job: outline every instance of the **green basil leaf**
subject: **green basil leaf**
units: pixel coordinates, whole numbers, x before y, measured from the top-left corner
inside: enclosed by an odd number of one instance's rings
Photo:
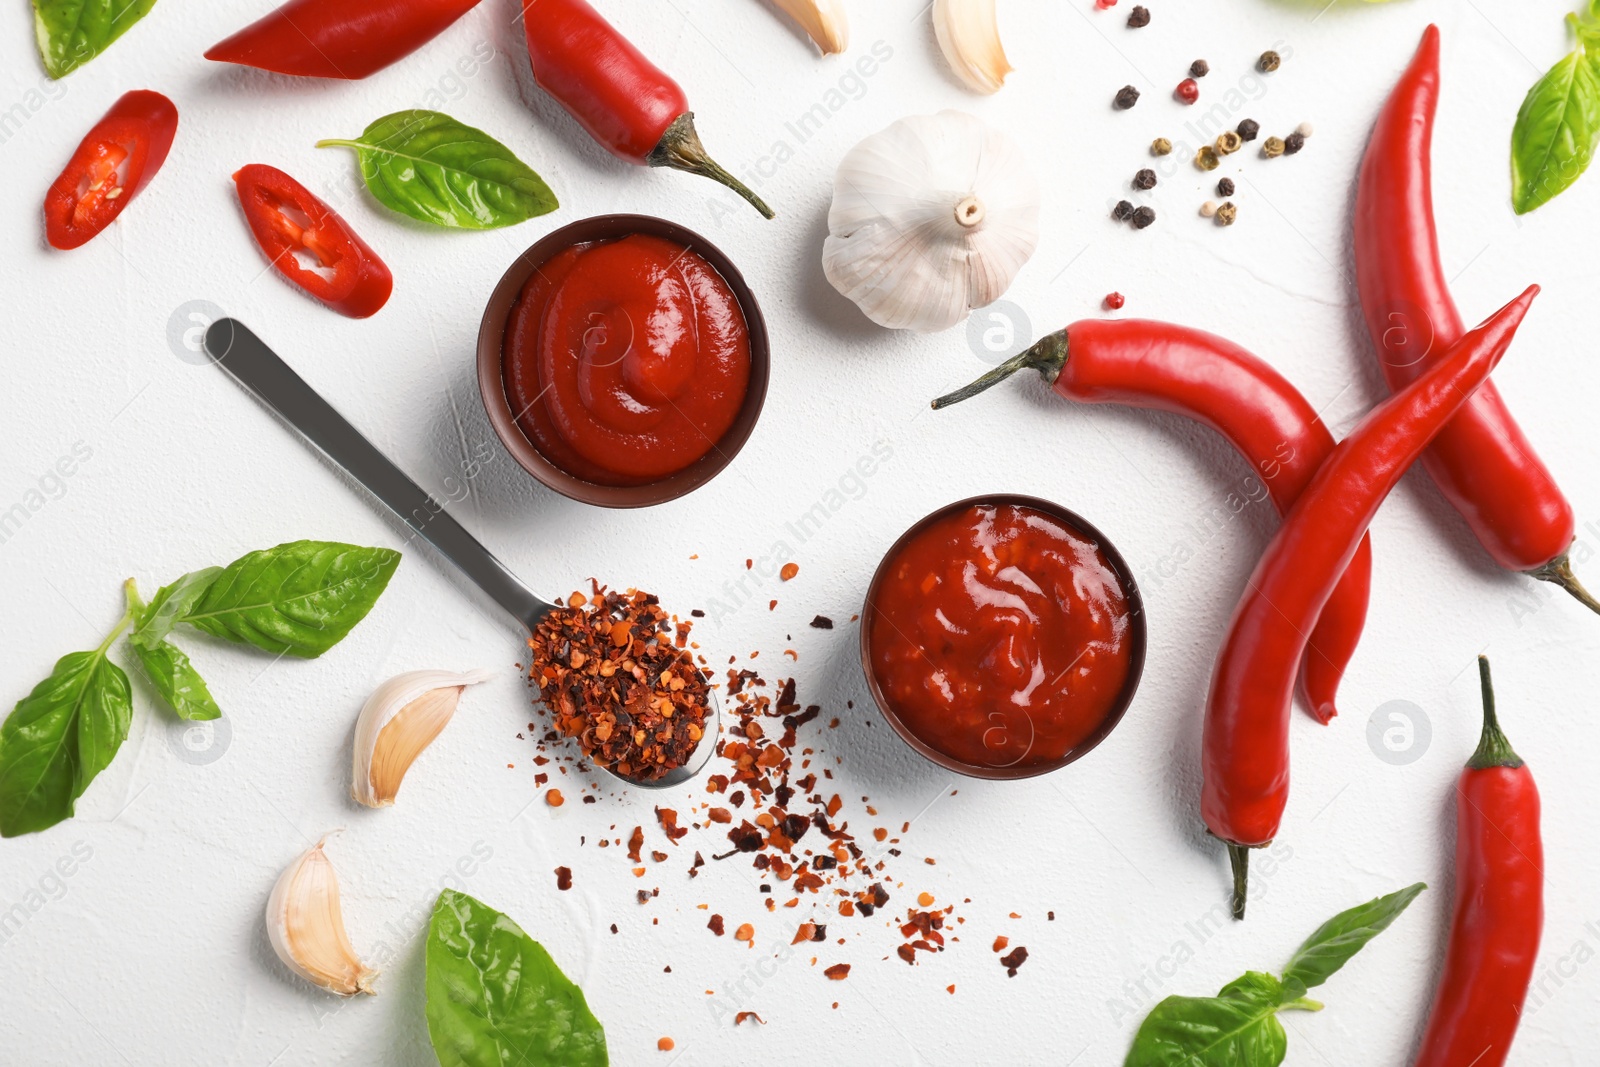
[[[319,656],[344,638],[368,613],[385,588],[401,557],[394,550],[315,541],[298,541],[250,553],[227,566],[205,589],[203,595],[178,619],[215,636],[252,645],[267,651],[310,658]]]
[[[432,914],[425,953],[426,1018],[431,1041],[441,1067],[605,1067],[609,1062],[604,1030],[589,1009],[581,989],[567,979],[543,947],[506,916],[466,894],[447,889],[440,894]]]
[[[135,645],[150,650],[159,647],[182,616],[191,609],[218,575],[222,574],[222,568],[212,567],[187,574],[159,590],[149,605],[135,608],[135,627],[128,639]],[[134,595],[130,589],[130,604]]]
[[[169,642],[162,641],[152,647],[136,644],[130,646],[145,675],[180,719],[193,721],[219,719],[222,711],[210,693],[206,684],[183,651]]]
[[[131,718],[131,692],[126,674],[108,659],[105,645],[95,651],[72,653],[58,660],[51,675],[18,704],[0,728],[0,838],[44,830],[74,815],[75,801],[112,759],[127,736]]]
[[[33,0],[37,45],[50,78],[58,79],[98,56],[153,8],[156,0]]]
[[[1421,882],[1342,912],[1324,924],[1306,940],[1296,952],[1284,971],[1284,985],[1297,985],[1303,989],[1313,988],[1323,983],[1374,937],[1388,927],[1427,886]]]
[[[350,147],[358,152],[363,180],[376,198],[390,209],[437,226],[483,230],[512,225],[556,210],[558,201],[546,183],[505,146],[483,132],[443,114],[425,110],[406,110],[377,119],[356,140],[319,140],[317,147]]]
[[[1171,997],[1162,1000],[1143,1022],[1123,1067],[1276,1067],[1287,1055],[1287,1035],[1276,1017],[1282,993],[1280,984],[1271,976],[1252,971],[1223,989],[1217,998]]]
[[[1519,214],[1530,212],[1568,188],[1590,164],[1600,132],[1600,76],[1582,46],[1561,60],[1532,87],[1520,108],[1513,131],[1511,154],[1514,210]]]

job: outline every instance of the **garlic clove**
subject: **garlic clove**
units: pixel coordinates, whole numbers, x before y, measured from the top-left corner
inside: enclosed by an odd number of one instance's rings
[[[905,117],[850,149],[838,168],[823,255],[824,273],[832,284],[882,327],[932,332],[961,323],[972,308],[988,305],[1002,296],[1038,244],[1039,187],[1016,142],[966,113],[945,111],[935,115]]]
[[[372,981],[379,975],[358,959],[346,932],[342,915],[337,875],[324,852],[325,838],[303,854],[282,873],[273,889],[265,913],[270,942],[280,960],[296,974],[320,988],[347,997],[360,993],[373,995]]]
[[[494,672],[486,670],[459,673],[436,670],[419,670],[398,675],[379,686],[364,704],[357,721],[353,750],[352,798],[368,807],[392,806],[403,779],[413,762],[438,736],[452,718],[464,688],[490,679]]]
[[[843,53],[848,46],[849,29],[847,16],[841,0],[773,0],[774,4],[797,22],[818,46],[824,55]]]
[[[999,36],[994,0],[933,0],[933,18],[937,41],[953,71],[964,84],[978,93],[991,94],[1002,88],[1006,75],[1014,70],[1007,59]]]

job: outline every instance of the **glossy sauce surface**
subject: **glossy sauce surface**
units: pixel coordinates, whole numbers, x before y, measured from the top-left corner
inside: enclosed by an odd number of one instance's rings
[[[1027,768],[1060,763],[1096,732],[1121,698],[1132,666],[1133,629],[1127,593],[1120,578],[1098,546],[1063,520],[1024,505],[973,506],[932,522],[898,549],[879,582],[869,633],[870,655],[880,692],[903,725],[930,748],[979,769]]]
[[[510,315],[506,331],[504,370],[507,395],[523,432],[548,460],[575,476],[603,485],[644,485],[684,470],[711,450],[736,419],[748,389],[751,361],[748,325],[733,291],[713,266],[694,251],[664,238],[635,234],[618,240],[574,245],[551,258],[529,280]]]

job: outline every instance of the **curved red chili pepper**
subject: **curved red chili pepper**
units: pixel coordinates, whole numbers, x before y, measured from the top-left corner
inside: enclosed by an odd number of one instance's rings
[[[1462,335],[1463,325],[1441,265],[1431,195],[1431,140],[1439,89],[1439,30],[1429,25],[1414,59],[1380,112],[1360,168],[1354,219],[1354,246],[1360,303],[1389,388],[1398,389],[1416,378]],[[1501,566],[1559,584],[1592,609],[1600,607],[1573,575],[1568,555],[1575,534],[1574,512],[1491,382],[1480,388],[1439,436],[1422,460],[1426,471],[1471,527],[1478,540]]]
[[[448,28],[481,0],[290,0],[277,9],[210,48],[204,55],[209,60],[245,65],[288,75],[349,80],[362,79],[409,55]]]
[[[731,188],[769,219],[775,215],[760,197],[708,157],[693,124],[693,115],[682,87],[644,55],[585,0],[522,0],[524,27],[535,81],[563,106],[593,138],[613,154],[636,165],[665,166],[708,177]]]
[[[1543,855],[1540,828],[1540,798],[1532,774],[1508,743],[1497,723],[1488,660],[1478,657],[1484,708],[1483,735],[1457,786],[1456,886],[1452,928],[1439,986],[1414,1067],[1502,1067],[1516,1032],[1538,953],[1543,923]]]
[[[1204,720],[1202,814],[1210,831],[1229,845],[1235,876],[1234,915],[1243,918],[1249,847],[1265,847],[1275,837],[1288,796],[1289,776],[1288,729],[1295,670],[1304,652],[1308,635],[1341,574],[1347,569],[1372,518],[1392,488],[1499,361],[1539,288],[1533,285],[1484,324],[1463,337],[1417,380],[1374,409],[1334,450],[1296,502],[1254,570],[1233,617],[1213,673]]]
[[[275,270],[287,280],[336,311],[354,318],[370,317],[383,307],[392,292],[392,274],[383,262],[334,210],[287,174],[271,166],[256,164],[243,167],[233,176],[250,231]],[[315,267],[302,266],[300,252],[315,258]]]
[[[1040,371],[1058,394],[1082,403],[1110,403],[1182,414],[1220,433],[1249,464],[1266,487],[1280,515],[1287,512],[1335,446],[1333,436],[1309,402],[1274,368],[1239,346],[1213,334],[1163,322],[1125,319],[1081,321],[1050,335],[969,386],[932,402],[938,409],[978,393],[1026,366]],[[1336,715],[1335,693],[1364,627],[1370,590],[1371,556],[1369,541],[1365,537],[1321,614],[1305,651],[1302,679],[1308,706],[1324,724]]]
[[[178,125],[178,111],[170,98],[148,89],[125,93],[91,129],[46,194],[44,208],[47,241],[55,248],[65,250],[79,247],[101,232],[118,216],[159,171],[169,153]]]

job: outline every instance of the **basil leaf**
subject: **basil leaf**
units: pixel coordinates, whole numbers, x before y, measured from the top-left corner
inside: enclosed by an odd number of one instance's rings
[[[1586,48],[1581,46],[1549,70],[1528,93],[1518,113],[1512,136],[1511,154],[1514,209],[1518,215],[1530,212],[1568,188],[1589,167],[1600,132],[1600,78]]]
[[[135,608],[135,627],[128,639],[135,645],[149,650],[159,647],[181,617],[193,607],[216,577],[222,573],[222,568],[212,567],[187,574],[159,590],[149,605]],[[130,589],[130,604],[135,595]]]
[[[37,44],[48,74],[52,79],[59,79],[99,55],[152,9],[157,0],[33,0]]]
[[[18,704],[0,728],[0,838],[44,830],[74,815],[75,800],[82,795],[94,778],[109,764],[127,735],[131,719],[131,695],[127,675],[107,658],[108,642],[95,651],[72,653],[58,660],[51,675]]]
[[[1327,921],[1300,946],[1285,969],[1284,983],[1306,989],[1313,988],[1323,983],[1374,937],[1388,927],[1427,886],[1421,882],[1348,910]]]
[[[559,202],[543,180],[499,141],[440,112],[407,109],[375,120],[357,140],[319,140],[317,147],[347,146],[358,151],[362,176],[371,193],[387,207],[416,219],[439,226],[482,230],[509,226],[555,210]]]
[[[603,1067],[609,1063],[604,1029],[590,1011],[580,988],[567,979],[543,947],[506,916],[466,894],[447,889],[440,894],[432,914],[425,953],[426,1018],[431,1042],[442,1067]]]
[[[1217,998],[1170,997],[1161,1001],[1142,1024],[1123,1067],[1276,1067],[1287,1055],[1287,1035],[1276,1017],[1282,993],[1281,985],[1271,976],[1252,971],[1223,989]]]
[[[266,651],[315,658],[335,645],[371,610],[398,565],[401,555],[393,550],[314,541],[298,541],[247,554],[223,569],[205,589],[203,595],[178,619],[215,636],[252,645]]]
[[[222,713],[203,680],[182,650],[169,642],[162,641],[151,647],[135,644],[130,646],[144,673],[165,701],[181,719],[192,721],[218,719]]]

